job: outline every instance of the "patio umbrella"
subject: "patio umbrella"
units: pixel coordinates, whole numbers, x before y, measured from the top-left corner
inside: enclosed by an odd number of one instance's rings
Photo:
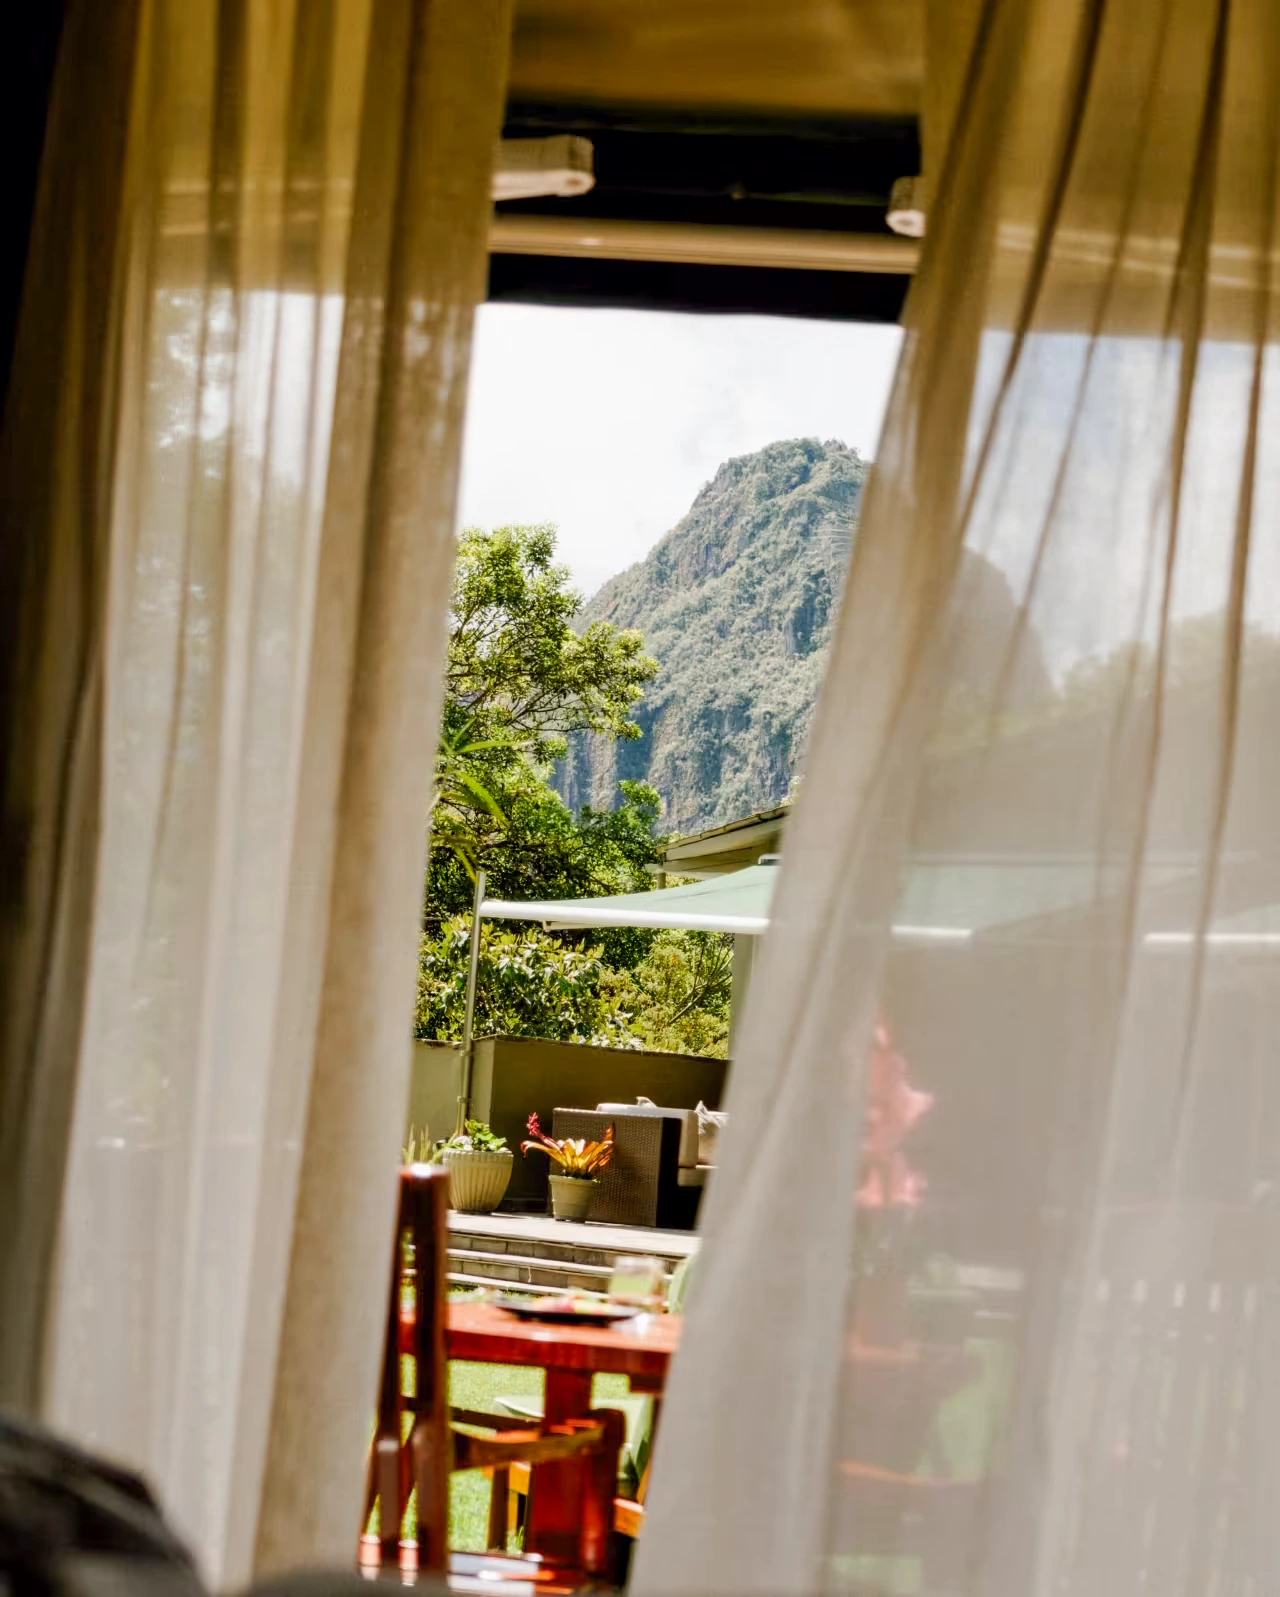
[[[1032,924],[1087,911],[1109,876],[1089,860],[1015,855],[939,857],[914,862],[905,873],[891,937],[898,943],[967,945],[975,936],[1026,935]],[[719,931],[753,939],[768,930],[776,872],[773,863],[761,863],[708,879],[645,892],[561,900],[507,901],[484,896],[483,873],[477,884],[463,1043],[463,1116],[470,1099],[470,1064],[480,919],[537,921],[547,930],[614,927]],[[1151,867],[1151,885],[1166,892],[1183,891],[1196,874],[1186,860],[1174,860]],[[742,960],[742,986],[748,979],[753,941],[736,945]],[[1154,933],[1154,939],[1171,938],[1170,947],[1181,934]],[[1263,942],[1280,937],[1279,931],[1264,935]]]
[[[481,918],[540,921],[546,930],[605,927],[631,927],[716,931],[757,936],[767,929],[776,871],[772,864],[758,864],[715,878],[652,891],[585,898],[526,902],[484,899],[478,908]]]
[[[538,921],[547,930],[576,928],[629,927],[715,931],[755,937],[767,930],[775,873],[773,864],[757,864],[717,878],[645,892],[563,900],[511,901],[485,898],[484,872],[477,875],[463,1031],[461,1092],[458,1103],[457,1131],[462,1131],[469,1113],[472,1088],[473,1030],[480,944],[479,931],[481,919]]]

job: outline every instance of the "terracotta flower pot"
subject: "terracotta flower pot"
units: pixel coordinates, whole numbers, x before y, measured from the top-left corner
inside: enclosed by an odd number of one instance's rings
[[[443,1152],[442,1161],[449,1174],[451,1206],[457,1211],[470,1214],[487,1214],[492,1212],[504,1197],[512,1174],[514,1159],[512,1150],[495,1151],[454,1148]]]
[[[588,1216],[599,1182],[595,1180],[554,1174],[549,1176],[549,1182],[553,1217],[559,1220],[585,1220]]]

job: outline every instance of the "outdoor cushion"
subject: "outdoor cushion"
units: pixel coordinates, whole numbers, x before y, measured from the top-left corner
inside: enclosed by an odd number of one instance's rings
[[[634,1496],[647,1463],[653,1425],[653,1398],[645,1395],[630,1395],[607,1399],[593,1406],[615,1409],[623,1414],[626,1427],[626,1440],[619,1459],[619,1485],[622,1496]],[[516,1417],[540,1421],[543,1416],[543,1403],[540,1398],[527,1396],[500,1396],[495,1399],[497,1408]]]
[[[678,1121],[681,1128],[678,1161],[682,1167],[695,1167],[699,1161],[699,1122],[697,1111],[685,1108],[659,1106],[647,1098],[640,1098],[634,1103],[605,1102],[597,1104],[597,1111],[617,1117],[626,1116],[661,1117]]]

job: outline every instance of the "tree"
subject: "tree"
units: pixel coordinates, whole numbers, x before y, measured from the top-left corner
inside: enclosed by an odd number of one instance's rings
[[[453,589],[443,732],[439,749],[415,1024],[419,1039],[458,1039],[462,1032],[474,872],[483,867],[491,895],[518,900],[591,896],[650,888],[658,851],[659,794],[645,783],[620,781],[616,808],[570,810],[548,783],[550,768],[573,732],[592,731],[616,740],[640,735],[631,712],[658,669],[638,634],[597,620],[578,635],[571,626],[582,605],[565,568],[554,562],[555,533],[549,526],[515,526],[463,533]],[[698,934],[620,928],[555,934],[483,928],[475,1020],[478,1031],[723,1054],[727,1035],[730,960],[726,940]]]
[[[601,989],[621,1014],[626,1014],[629,1033],[649,1048],[722,1057],[727,1054],[732,979],[733,939],[725,934],[672,930],[658,932],[640,960],[630,969],[607,972]]]
[[[639,737],[639,728],[628,714],[659,667],[645,652],[640,632],[596,620],[579,635],[571,624],[583,607],[582,596],[570,586],[568,568],[554,562],[555,530],[551,525],[505,526],[488,533],[472,527],[461,534],[453,587],[446,698],[458,721],[482,738],[496,735],[519,747],[538,764],[562,756],[569,733],[586,730],[623,738]]]
[[[640,886],[646,865],[656,860],[657,793],[644,785],[623,783],[618,810],[571,813],[546,782],[551,762],[564,752],[568,735],[584,729],[623,739],[640,735],[630,713],[658,669],[638,632],[597,621],[578,634],[571,624],[583,604],[565,567],[554,562],[555,529],[545,524],[463,532],[453,585],[444,713],[432,815],[432,855],[427,892],[427,919],[439,921],[468,907],[474,870],[485,868],[495,892],[512,897],[578,896]]]
[[[512,931],[485,924],[478,967],[475,1024],[477,1034],[529,1035],[618,1046],[639,1046],[629,1031],[629,1017],[604,989],[605,968],[597,948],[573,946],[536,929]],[[414,1034],[420,1039],[459,1040],[463,1030],[469,955],[469,916],[452,918],[437,935],[422,935]]]

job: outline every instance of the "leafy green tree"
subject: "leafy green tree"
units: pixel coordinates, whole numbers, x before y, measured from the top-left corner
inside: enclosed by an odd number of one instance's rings
[[[498,735],[520,745],[537,764],[563,755],[566,736],[575,731],[591,731],[628,739],[640,735],[630,712],[659,667],[645,652],[640,632],[595,620],[579,634],[572,625],[584,602],[571,586],[568,568],[554,562],[555,528],[545,525],[501,527],[489,533],[473,527],[462,532],[454,575],[446,698],[456,715],[482,737]]]
[[[469,852],[440,848],[438,836],[432,839],[436,854],[429,873],[429,913],[438,918],[470,909],[473,863],[487,869],[489,895],[513,899],[580,897],[643,889],[653,885],[646,867],[658,858],[654,830],[660,802],[655,790],[639,783],[620,783],[620,803],[612,812],[585,808],[575,817],[533,768],[526,766],[507,772],[497,790],[503,813],[502,825],[478,839],[473,830]]]
[[[549,764],[564,753],[570,733],[588,730],[617,739],[640,735],[630,713],[658,669],[638,632],[595,621],[580,634],[571,625],[583,604],[565,567],[554,562],[555,531],[541,524],[462,533],[454,580],[444,713],[432,817],[432,857],[427,886],[426,919],[434,923],[469,906],[475,869],[486,869],[493,893],[514,897],[581,896],[644,886],[646,865],[656,860],[657,792],[643,785],[623,783],[617,810],[571,812],[548,785]]]
[[[629,1017],[603,986],[607,972],[597,948],[575,946],[536,929],[513,931],[486,924],[483,928],[477,982],[475,1023],[477,1034],[530,1035],[619,1046],[639,1046],[629,1030]],[[437,935],[424,934],[421,940],[414,1035],[420,1039],[459,1040],[463,1030],[469,954],[469,917],[461,916],[449,920]]]
[[[648,1048],[723,1057],[727,1054],[732,978],[732,938],[723,934],[674,930],[655,933],[649,948],[631,969],[608,971],[601,988],[620,1014],[626,1014],[629,1033]]]
[[[438,757],[415,1023],[419,1039],[458,1039],[463,1025],[474,871],[486,870],[490,894],[511,899],[570,898],[646,889],[658,856],[659,794],[644,782],[620,781],[616,808],[571,810],[547,782],[573,733],[589,731],[615,741],[640,735],[632,712],[658,669],[638,633],[598,621],[575,633],[581,602],[564,567],[554,562],[555,533],[549,526],[516,526],[462,534],[452,599],[444,723]],[[482,931],[476,1017],[477,1031],[723,1054],[728,1035],[729,941],[704,934],[625,929],[552,934],[487,926]]]

